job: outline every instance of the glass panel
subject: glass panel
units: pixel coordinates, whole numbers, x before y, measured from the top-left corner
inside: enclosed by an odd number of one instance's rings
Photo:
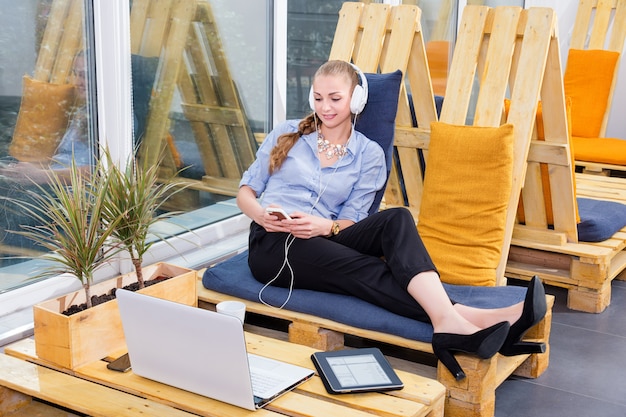
[[[133,0],[131,4],[131,40],[135,134],[141,158],[151,164],[160,163],[163,181],[174,179],[189,186],[168,203],[167,209],[188,212],[232,200],[236,193],[241,175],[253,161],[258,147],[255,134],[263,134],[267,123],[270,94],[268,90],[268,50],[269,1],[224,0],[173,2],[150,0]],[[210,223],[238,213],[230,203],[227,210],[207,210],[202,223]]]
[[[319,66],[328,59],[338,18],[338,13],[344,1],[340,0],[310,1],[306,0],[290,0],[288,4],[287,37],[287,119],[299,119],[310,112],[308,98],[312,77]]]
[[[85,12],[84,0],[0,0],[0,100],[0,197],[0,269],[0,289],[21,285],[22,275],[17,273],[29,267],[21,263],[41,250],[29,240],[12,232],[18,230],[24,225],[34,225],[32,220],[20,213],[10,201],[13,197],[26,198],[26,191],[37,189],[32,182],[45,186],[48,170],[65,171],[72,157],[79,165],[88,167],[92,162],[95,139],[94,132],[94,65],[85,30]]]

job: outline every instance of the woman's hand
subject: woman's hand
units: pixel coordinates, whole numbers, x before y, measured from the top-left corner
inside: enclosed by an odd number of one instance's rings
[[[289,227],[289,232],[297,238],[306,239],[319,236],[328,236],[332,224],[331,220],[315,216],[301,212],[289,213],[293,220],[282,220],[281,224]]]
[[[264,227],[266,231],[271,232],[282,232],[289,233],[291,232],[290,223],[293,222],[293,219],[283,218],[282,216],[268,212],[269,211],[265,210],[261,220],[260,224]],[[268,207],[277,207],[279,206],[271,205]]]

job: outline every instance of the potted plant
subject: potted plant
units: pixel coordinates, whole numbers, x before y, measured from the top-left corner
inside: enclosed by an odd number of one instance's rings
[[[151,225],[155,220],[134,216],[131,222],[129,213],[140,206],[144,208],[151,203],[143,200],[164,194],[168,187],[151,192],[135,193],[136,202],[117,210],[112,195],[133,194],[130,190],[123,191],[123,187],[136,185],[142,178],[147,181],[153,177],[143,177],[144,173],[135,172],[137,180],[127,181],[121,177],[126,171],[106,165],[112,161],[105,151],[104,157],[97,160],[92,174],[71,163],[68,175],[62,176],[50,171],[47,185],[38,185],[28,194],[29,200],[14,201],[38,225],[26,226],[18,232],[30,238],[50,252],[42,256],[50,262],[42,274],[70,273],[82,281],[84,290],[68,294],[45,301],[34,306],[35,342],[37,357],[62,368],[72,369],[117,353],[126,348],[116,299],[106,301],[70,315],[62,314],[71,306],[88,304],[94,294],[109,294],[118,288],[127,287],[137,281],[137,274],[131,273],[92,285],[93,272],[131,245],[131,239],[123,239],[120,230],[133,230],[141,232],[143,226],[135,223],[145,221]],[[169,264],[158,263],[142,269],[142,273],[151,280],[165,277],[170,278],[139,291],[147,294],[195,306],[197,302],[196,288],[197,280],[195,271]],[[140,241],[147,236],[147,231],[132,237],[133,248],[146,248],[147,244]]]
[[[63,175],[54,170],[46,170],[47,180],[44,185],[33,181],[33,187],[26,190],[26,198],[19,200],[12,200],[33,223],[32,225],[22,225],[22,230],[13,231],[30,239],[48,251],[40,258],[49,262],[47,268],[38,276],[54,275],[69,273],[76,277],[82,284],[85,294],[86,308],[92,307],[91,287],[94,273],[124,247],[108,244],[120,220],[109,217],[107,226],[97,219],[101,219],[105,212],[105,201],[106,194],[101,191],[108,188],[109,176],[92,175],[83,168],[78,167],[73,160],[68,171]],[[95,172],[101,171],[99,163]]]
[[[103,214],[105,222],[111,226],[112,235],[120,245],[129,255],[135,271],[139,289],[144,288],[145,284],[142,270],[143,257],[149,249],[156,241],[147,239],[151,226],[157,222],[173,216],[172,212],[158,214],[161,207],[167,199],[184,188],[180,184],[159,182],[159,165],[145,166],[139,166],[136,158],[130,157],[123,168],[113,163],[110,153],[104,152],[108,162],[107,175],[107,186],[105,190],[104,207]]]

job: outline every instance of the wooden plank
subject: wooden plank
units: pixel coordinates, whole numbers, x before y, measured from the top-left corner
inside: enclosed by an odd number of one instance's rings
[[[50,82],[58,84],[67,84],[69,80],[75,56],[84,44],[83,35],[83,29],[84,13],[82,0],[72,0],[68,12],[68,14],[63,24],[63,29],[61,38],[59,43],[55,61],[50,76]]]
[[[624,43],[626,38],[626,0],[617,0],[616,8],[614,17],[613,22],[613,28],[611,37],[608,45],[608,49],[613,51],[622,52],[624,47]]]
[[[149,165],[156,165],[163,154],[165,147],[165,140],[169,123],[166,116],[169,112],[182,62],[182,54],[186,41],[191,19],[195,10],[195,3],[182,0],[174,0],[171,16],[169,35],[165,43],[162,59],[162,69],[159,75],[157,83],[159,87],[151,100],[150,109],[146,124],[146,131],[140,152],[143,162]]]
[[[508,81],[516,39],[518,23],[522,9],[518,7],[500,7],[495,9],[491,33],[484,65],[484,70],[479,76],[480,89],[477,100],[473,125],[478,126],[499,126],[501,122],[505,96],[507,92]]]
[[[346,60],[346,57],[353,57],[355,41],[358,37],[359,27],[364,6],[363,3],[355,2],[344,2],[339,12],[339,16],[335,34],[329,56],[329,60],[341,59]],[[342,36],[336,36],[340,31]]]
[[[577,49],[585,49],[589,25],[591,20],[593,3],[595,3],[591,0],[580,0],[579,2],[570,42],[570,48]]]
[[[141,49],[141,45],[143,38],[144,29],[147,23],[150,0],[133,0],[132,7],[130,13],[130,30],[131,54],[139,54]]]
[[[21,393],[44,400],[75,411],[97,417],[118,416],[122,417],[129,416],[191,416],[191,414],[158,403],[153,401],[139,398],[132,395],[108,388],[98,384],[78,379],[70,375],[39,366],[4,354],[0,354],[0,385]]]
[[[64,27],[65,18],[70,5],[70,0],[56,0],[51,4],[51,8],[47,20],[46,25],[36,63],[33,77],[35,80],[48,82],[53,68]]]
[[[362,14],[361,21],[362,28],[359,46],[354,53],[354,63],[365,72],[377,72],[382,51],[384,36],[386,30],[388,18],[391,6],[380,3],[367,4]],[[343,57],[344,60],[349,60],[349,57]]]
[[[613,0],[599,0],[596,7],[594,20],[589,40],[588,49],[605,49],[605,41],[609,31],[609,27],[613,5]]]
[[[493,13],[491,9],[485,6],[469,6],[465,7],[458,31],[457,40],[452,60],[445,97],[455,97],[455,100],[445,100],[440,117],[440,121],[452,124],[461,125],[465,124],[471,98],[472,88],[479,54],[483,39],[483,32],[489,13]]]

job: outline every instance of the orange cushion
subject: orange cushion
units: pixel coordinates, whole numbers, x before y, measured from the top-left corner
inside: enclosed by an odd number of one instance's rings
[[[450,41],[428,41],[425,46],[432,86],[434,94],[442,96],[445,95],[449,67],[450,45]]]
[[[23,80],[23,95],[12,141],[9,147],[9,154],[20,161],[29,162],[47,162],[54,154],[67,127],[69,114],[74,102],[74,86],[70,84],[54,84],[38,81],[24,75]]]
[[[616,65],[619,59],[619,52],[599,50],[584,50],[570,49],[564,77],[565,96],[572,99],[572,136],[583,137],[599,137],[606,110],[609,104],[609,95],[614,78]]]
[[[506,225],[506,215],[512,186],[513,153],[514,141],[513,126],[509,124],[498,127],[457,126],[436,122],[431,124],[431,138],[427,160],[423,194],[417,226],[421,237],[440,274],[442,281],[453,284],[494,286],[496,282],[496,270],[500,260]]]
[[[617,165],[626,165],[626,140],[615,138],[589,138],[572,136],[575,152],[576,160],[610,164]]]

